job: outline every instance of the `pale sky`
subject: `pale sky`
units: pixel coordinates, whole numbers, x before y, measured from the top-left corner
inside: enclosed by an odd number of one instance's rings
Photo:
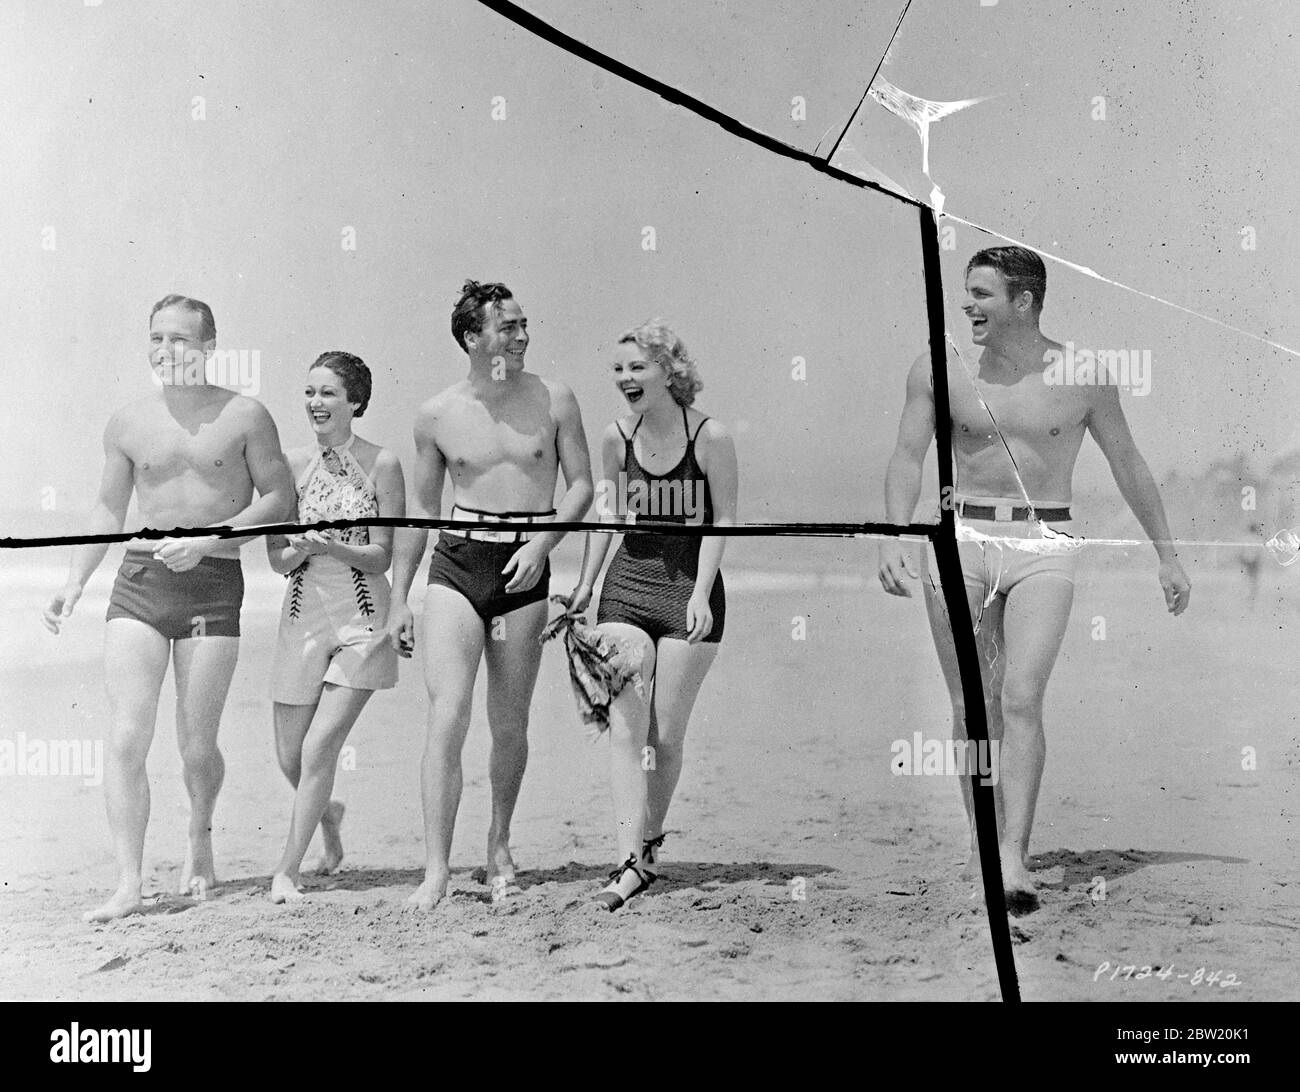
[[[2,512],[36,509],[51,486],[63,511],[84,510],[94,498],[103,425],[116,406],[148,392],[147,315],[153,301],[174,290],[206,300],[217,315],[219,347],[260,352],[260,392],[289,447],[311,441],[298,394],[307,364],[326,348],[357,352],[375,371],[373,406],[356,430],[411,460],[415,406],[466,371],[447,324],[463,278],[508,282],[531,320],[530,366],[574,387],[592,443],[621,406],[608,379],[605,351],[623,329],[655,314],[670,320],[698,356],[706,385],[696,405],[733,428],[741,464],[744,521],[883,519],[882,483],[910,361],[927,346],[916,212],[768,154],[527,34],[471,0],[104,1],[101,5],[7,0],[0,10],[0,156],[6,164],[6,199],[0,206],[7,288],[0,328],[7,351]],[[1300,13],[1288,3],[1199,3],[1160,15],[1130,5],[1018,0],[915,0],[883,76],[909,93],[938,101],[992,96],[931,128],[930,169],[952,212],[1224,321],[1297,347],[1296,127],[1284,119],[1299,96],[1292,48]],[[848,121],[891,33],[902,3],[529,2],[530,9],[612,54],[807,150]],[[1297,357],[1050,263],[1044,332],[1080,346],[1152,350],[1152,393],[1123,399],[1138,441],[1158,477],[1239,448],[1262,461],[1295,438]],[[925,197],[917,133],[870,99],[849,138],[866,159]],[[943,271],[954,304],[967,257],[997,240],[957,226]],[[1107,486],[1104,459],[1086,445],[1076,482],[1081,492]],[[959,345],[970,346],[964,322],[951,310]]]

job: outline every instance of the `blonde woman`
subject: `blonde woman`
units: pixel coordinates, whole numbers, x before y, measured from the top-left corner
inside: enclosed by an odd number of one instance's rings
[[[665,820],[682,768],[684,738],[693,705],[718,651],[725,625],[726,596],[719,568],[726,543],[724,536],[626,532],[604,579],[597,616],[598,628],[618,641],[634,641],[642,647],[643,696],[627,686],[610,708],[611,786],[616,817],[619,866],[596,898],[612,912],[655,880]],[[603,484],[597,493],[602,518],[630,517],[638,523],[731,526],[736,521],[737,467],[733,441],[721,423],[691,407],[702,382],[683,341],[657,319],[626,332],[616,344],[611,375],[629,410],[606,429],[602,439]],[[613,537],[600,532],[591,538],[580,582],[571,599],[571,609],[582,610],[588,605]]]

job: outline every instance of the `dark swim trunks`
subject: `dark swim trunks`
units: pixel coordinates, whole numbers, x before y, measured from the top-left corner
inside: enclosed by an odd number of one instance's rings
[[[490,624],[492,619],[545,599],[549,595],[550,573],[549,559],[544,565],[543,573],[531,590],[506,593],[505,586],[513,576],[503,575],[501,570],[523,543],[513,542],[487,542],[440,532],[429,568],[428,583],[443,585],[461,594],[473,607],[485,624]]]
[[[112,590],[106,619],[127,618],[144,622],[172,641],[208,636],[239,636],[244,583],[240,560],[233,558],[203,557],[196,567],[186,572],[174,572],[147,551],[129,550],[124,557]]]

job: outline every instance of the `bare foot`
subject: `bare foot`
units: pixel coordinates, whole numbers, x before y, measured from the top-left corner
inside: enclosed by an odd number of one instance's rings
[[[141,898],[139,884],[134,885],[123,885],[100,907],[82,913],[82,921],[100,923],[118,919],[139,912],[145,907]]]
[[[426,912],[432,910],[446,895],[448,880],[446,875],[431,877],[427,877],[419,886],[406,900],[403,907],[403,912],[413,912],[417,911]]]
[[[321,818],[320,827],[324,848],[323,854],[315,870],[322,874],[333,874],[339,867],[344,857],[340,834],[340,830],[346,807],[341,801],[331,800]]]
[[[968,861],[961,871],[960,879],[970,881],[979,881],[982,876],[982,866],[977,848],[972,848]],[[1022,856],[1021,861],[1026,871],[1030,871],[1028,860]]]
[[[495,843],[490,837],[485,875],[485,881],[494,891],[503,885],[516,888],[516,869],[506,839]]]
[[[182,871],[179,887],[179,895],[192,895],[202,901],[217,885],[214,868],[212,849],[210,835],[197,838],[191,837]]]
[[[271,903],[278,904],[301,901],[303,895],[294,878],[285,873],[276,873],[272,879],[270,894]]]
[[[1039,909],[1040,904],[1036,885],[1019,852],[1001,857],[1001,867],[1004,892],[1008,909],[1015,913],[1029,913]]]

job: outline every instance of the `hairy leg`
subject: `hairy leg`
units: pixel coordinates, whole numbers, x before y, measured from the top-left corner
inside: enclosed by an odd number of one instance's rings
[[[105,640],[105,671],[110,717],[104,782],[108,819],[119,874],[116,892],[105,904],[82,915],[86,921],[108,921],[137,911],[142,908],[141,895],[143,844],[151,804],[146,762],[154,731],[159,694],[170,652],[168,639],[152,627],[134,619],[118,618],[107,622]]]
[[[461,756],[469,725],[474,683],[485,640],[484,624],[467,599],[454,590],[438,584],[430,584],[425,597],[420,645],[429,704],[426,744],[421,767],[421,781],[426,843],[426,870],[424,880],[406,902],[407,910],[431,910],[445,895],[449,877],[449,858],[463,782]]]
[[[1008,889],[1032,888],[1026,863],[1034,813],[1045,761],[1045,738],[1043,726],[1043,703],[1048,681],[1064,636],[1073,599],[1073,583],[1044,573],[1020,581],[1007,597],[1004,621],[1007,663],[1002,691],[1002,707],[1005,727],[999,759],[1006,814],[1002,843],[1004,882]]]
[[[177,696],[177,736],[191,808],[186,859],[179,886],[183,895],[196,887],[199,894],[216,885],[211,838],[214,810],[226,767],[216,742],[221,716],[239,650],[239,637],[209,636],[174,641],[173,658]]]
[[[990,741],[996,741],[1000,750],[1004,728],[1000,696],[1006,663],[1005,640],[1002,631],[1004,601],[996,594],[987,607],[983,604],[986,593],[982,588],[965,585],[969,618],[979,620],[979,628],[975,636],[980,665],[987,728]],[[968,741],[965,698],[961,683],[959,664],[948,613],[937,578],[932,575],[927,552],[924,556],[922,583],[932,636],[953,709],[952,738],[964,742]],[[964,879],[978,879],[980,868],[975,827],[973,789],[968,776],[958,778],[969,829],[969,859],[961,874]],[[999,837],[1004,828],[1004,802],[1000,778],[994,787],[995,813]]]
[[[540,600],[491,621],[484,649],[487,671],[487,712],[491,737],[490,778],[492,797],[492,817],[487,838],[486,876],[490,884],[499,880],[507,886],[514,881],[515,866],[509,850],[510,827],[528,757],[527,732],[531,702],[543,651],[538,639],[546,621],[549,602]]]

